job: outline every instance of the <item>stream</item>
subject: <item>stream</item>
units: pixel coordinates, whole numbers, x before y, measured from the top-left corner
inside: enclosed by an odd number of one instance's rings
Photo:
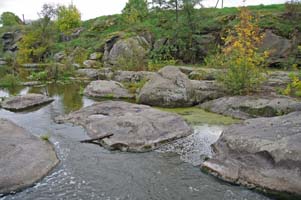
[[[39,87],[22,87],[11,90],[0,89],[0,98],[14,94],[41,93],[48,94],[56,100],[47,106],[29,111],[16,113],[0,109],[0,118],[7,118],[24,127],[37,136],[50,135],[50,140],[54,145],[58,156],[61,162],[49,175],[33,186],[15,194],[0,197],[0,200],[65,200],[69,199],[84,200],[96,199],[105,200],[192,200],[269,200],[270,198],[250,190],[223,182],[202,172],[199,166],[205,158],[211,155],[210,145],[217,140],[224,127],[220,125],[194,124],[194,134],[190,136],[168,144],[153,152],[145,153],[127,153],[116,151],[109,151],[97,145],[80,143],[78,141],[89,138],[84,130],[80,127],[69,124],[56,124],[53,120],[56,116],[74,111],[92,104],[96,101],[80,95],[80,90],[84,85],[77,83],[64,85],[55,84]]]

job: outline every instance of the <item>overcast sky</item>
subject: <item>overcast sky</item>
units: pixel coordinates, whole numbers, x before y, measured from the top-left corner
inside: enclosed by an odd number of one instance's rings
[[[120,13],[124,6],[127,0],[73,0],[73,2],[81,12],[83,20],[94,18],[99,16]],[[41,10],[42,5],[45,3],[59,4],[63,4],[67,5],[71,3],[72,0],[0,0],[0,15],[2,12],[9,11],[13,12],[21,17],[23,13],[26,19],[38,19],[37,12]],[[246,5],[270,4],[274,4],[283,3],[287,0],[246,0]],[[228,7],[233,6],[237,6],[242,5],[243,0],[223,0],[225,1],[224,5]],[[217,0],[204,0],[204,6],[214,6]]]

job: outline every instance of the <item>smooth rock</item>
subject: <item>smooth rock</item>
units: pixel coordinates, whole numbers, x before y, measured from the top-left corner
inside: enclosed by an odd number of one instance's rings
[[[178,67],[170,66],[166,66],[160,70],[157,74],[153,75],[150,79],[142,88],[138,96],[138,102],[144,104],[163,107],[183,107],[192,106],[194,103],[194,90],[193,86],[191,82],[185,74],[180,71]]]
[[[210,101],[201,104],[201,108],[202,108],[211,112],[217,113],[241,119],[245,119],[259,117],[270,117],[282,115],[287,114],[291,112],[297,111],[301,111],[301,102],[296,100],[292,98],[281,96],[235,96],[233,97],[225,97]]]
[[[222,86],[215,81],[202,81],[192,80],[191,82],[193,86],[194,90],[194,98],[195,104],[199,104],[208,101],[220,98],[227,95],[226,94],[226,93]]]
[[[141,71],[116,71],[114,74],[114,78],[112,79],[118,82],[139,82],[143,80],[148,79],[153,75],[155,74],[155,72]]]
[[[79,69],[75,72],[81,76],[83,76],[87,77],[91,79],[98,79],[98,78],[100,74],[100,70],[96,69],[93,69],[86,68],[82,69]]]
[[[25,129],[18,126],[12,122],[8,120],[4,119],[0,119],[0,189],[0,194],[5,194],[17,191],[33,185],[36,182],[40,180],[45,176],[57,165],[59,161],[53,148],[51,144],[36,137],[27,132]]]
[[[92,82],[85,88],[84,93],[86,96],[95,97],[114,98],[134,98],[134,95],[129,93],[128,90],[120,83],[115,81],[97,80],[99,81],[94,81]]]
[[[90,138],[97,138],[107,134],[115,134],[109,138],[101,140],[100,143],[105,147],[112,150],[117,150],[135,152],[146,152],[157,148],[164,143],[193,134],[192,130],[184,120],[179,115],[161,111],[148,106],[118,101],[104,101],[106,102],[97,103],[70,114],[69,115],[56,118],[57,123],[65,123],[70,122],[85,127]]]
[[[214,155],[212,158],[203,163],[202,168],[212,174],[222,179],[236,184],[240,184],[251,188],[273,193],[280,199],[285,199],[283,195],[289,195],[286,199],[301,199],[301,112],[296,112],[285,116],[269,118],[260,118],[248,120],[240,124],[232,125],[224,131],[218,141],[213,145]]]
[[[85,60],[83,63],[83,65],[87,68],[91,68],[95,67],[100,63],[94,60]]]
[[[13,111],[20,111],[32,108],[38,106],[50,103],[51,102],[55,100],[51,98],[44,95],[38,94],[26,94],[26,95],[10,97],[6,99],[1,103],[1,107],[2,107],[5,109]]]
[[[100,60],[102,58],[102,54],[98,52],[97,52],[90,54],[89,59],[92,60]]]

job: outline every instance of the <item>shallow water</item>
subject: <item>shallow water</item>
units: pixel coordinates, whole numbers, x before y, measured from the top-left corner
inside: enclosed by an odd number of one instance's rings
[[[268,200],[269,198],[257,193],[238,186],[234,186],[218,180],[209,175],[202,173],[198,166],[204,158],[211,155],[210,144],[216,140],[224,127],[216,125],[201,125],[195,126],[195,133],[190,136],[167,145],[154,152],[146,153],[133,153],[111,152],[97,145],[79,143],[80,140],[88,138],[85,132],[81,127],[69,125],[56,124],[53,120],[56,116],[73,111],[92,104],[96,101],[80,96],[79,91],[81,87],[78,83],[63,86],[54,84],[47,87],[33,88],[20,88],[17,93],[38,92],[48,94],[57,100],[40,109],[29,112],[13,113],[0,108],[0,117],[10,119],[38,136],[47,134],[54,145],[61,162],[50,175],[46,177],[34,186],[17,193],[0,198],[2,200],[23,200],[86,199],[123,200],[129,199],[138,200],[146,199],[159,200],[177,199],[190,200],[196,199],[213,200]],[[0,90],[0,97],[8,96],[11,91]]]

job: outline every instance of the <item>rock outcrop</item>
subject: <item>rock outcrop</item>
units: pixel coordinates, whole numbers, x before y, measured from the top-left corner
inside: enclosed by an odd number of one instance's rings
[[[215,81],[202,81],[192,80],[191,82],[193,86],[194,90],[194,100],[195,104],[197,104],[204,103],[204,102],[216,99],[226,96],[226,92],[220,84],[219,84]]]
[[[18,45],[17,47],[18,40],[19,42],[22,38],[22,33],[20,31],[16,31],[14,32],[7,32],[2,35],[3,45],[3,51],[7,51],[14,52],[18,50]]]
[[[142,88],[137,98],[138,102],[144,104],[155,106],[166,107],[179,107],[192,106],[194,103],[194,90],[193,86],[191,82],[185,74],[180,71],[178,67],[168,66],[161,69],[157,74],[153,75],[150,79]]]
[[[232,97],[224,97],[214,100],[206,102],[200,105],[202,109],[208,110],[208,111],[241,119],[245,119],[259,117],[270,117],[282,115],[287,114],[291,112],[297,111],[301,111],[301,102],[291,98],[282,96],[238,96]]]
[[[0,194],[5,194],[23,189],[27,187],[31,186],[49,173],[59,162],[55,152],[51,144],[36,137],[27,132],[25,129],[18,126],[12,122],[5,119],[0,119],[0,189]]]
[[[94,81],[92,82],[85,88],[84,93],[87,96],[94,97],[113,98],[134,98],[134,95],[129,93],[129,91],[120,83],[115,81],[97,80],[99,81]]]
[[[164,143],[173,140],[187,136],[192,133],[192,129],[187,124],[179,115],[161,111],[153,108],[149,106],[133,104],[119,101],[104,101],[106,102],[97,103],[93,105],[72,113],[66,116],[56,118],[57,123],[64,123],[69,122],[80,125],[86,128],[88,135],[92,138],[98,138],[107,134],[114,134],[110,137],[99,141],[103,146],[109,149],[134,152],[143,152],[152,150],[157,148]]]
[[[5,109],[13,111],[21,111],[39,106],[47,104],[55,100],[47,96],[39,94],[25,94],[27,95],[17,96],[11,97],[6,99],[1,103],[1,107],[2,107]]]
[[[266,192],[279,193],[276,197],[282,197],[281,195],[289,195],[288,199],[301,199],[301,119],[301,112],[296,112],[285,116],[269,118],[261,118],[248,120],[240,124],[233,125],[226,129],[218,140],[213,146],[214,156],[203,163],[202,168],[212,174],[222,179],[236,184],[240,184],[254,189],[255,188]]]
[[[107,67],[113,67],[111,66],[122,67],[126,67],[121,65],[128,64],[125,62],[136,60],[137,63],[143,64],[146,58],[147,54],[151,47],[151,45],[144,37],[138,36],[134,36],[136,37],[132,37],[124,39],[120,39],[119,37],[115,37],[107,41],[105,46],[105,50],[103,58],[104,65]]]

